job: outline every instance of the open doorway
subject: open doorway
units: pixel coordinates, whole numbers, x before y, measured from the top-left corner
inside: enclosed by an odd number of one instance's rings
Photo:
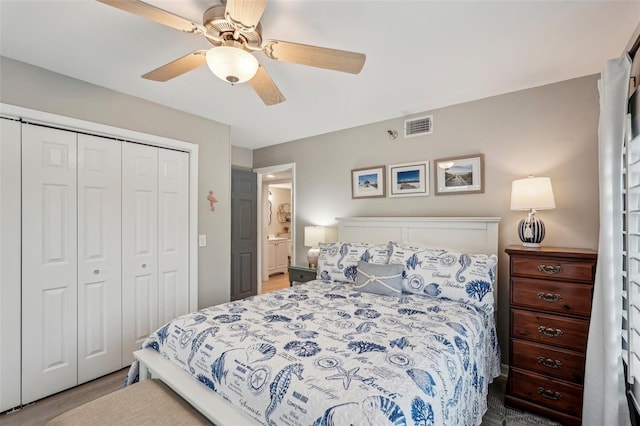
[[[295,164],[291,163],[253,170],[257,174],[258,208],[258,294],[264,293],[289,286],[288,271],[288,266],[294,262],[295,220]]]

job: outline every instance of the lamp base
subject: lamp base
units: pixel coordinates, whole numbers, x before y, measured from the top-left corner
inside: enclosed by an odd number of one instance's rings
[[[530,213],[527,217],[523,218],[519,223],[518,228],[518,235],[523,244],[524,247],[530,247],[534,248],[539,247],[541,242],[545,236],[545,227],[543,221],[536,217],[534,213]]]
[[[309,249],[309,250],[307,254],[307,260],[310,268],[316,268],[320,252],[320,249],[317,247],[316,247]]]
[[[539,243],[533,243],[523,242],[522,245],[523,247],[534,248],[538,248],[542,245]]]

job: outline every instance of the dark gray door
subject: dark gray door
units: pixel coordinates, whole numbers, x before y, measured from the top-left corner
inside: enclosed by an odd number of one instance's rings
[[[231,210],[231,300],[236,300],[257,294],[257,181],[256,174],[250,171],[237,169],[232,169],[231,196],[232,203]]]

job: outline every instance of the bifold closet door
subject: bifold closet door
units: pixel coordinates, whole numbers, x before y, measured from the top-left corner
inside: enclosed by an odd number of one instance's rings
[[[172,319],[189,311],[189,276],[188,269],[189,251],[188,243],[189,221],[188,195],[189,155],[184,152],[165,149],[158,149],[159,168],[158,193],[158,233],[159,325],[163,325]]]
[[[77,379],[77,222],[76,133],[32,125],[22,124],[22,366],[22,403],[26,404],[42,397],[76,385]]]
[[[158,174],[158,148],[130,143],[125,143],[122,147],[122,259],[123,279],[122,283],[123,365],[129,365],[133,360],[133,352],[139,349],[144,341],[158,326]]]
[[[189,254],[188,250],[189,210],[188,198],[189,155],[184,152],[135,144],[127,143],[123,145],[122,167],[123,183],[123,239],[122,243],[123,271],[123,366],[133,361],[133,352],[139,349],[146,338],[161,325],[189,310]]]
[[[94,136],[79,134],[78,139],[78,385],[122,368],[121,292],[121,142]]]
[[[0,118],[0,308],[0,413],[20,405],[21,397],[20,391],[21,333],[21,260],[20,211],[21,189],[20,185],[21,153],[21,125],[18,121]]]

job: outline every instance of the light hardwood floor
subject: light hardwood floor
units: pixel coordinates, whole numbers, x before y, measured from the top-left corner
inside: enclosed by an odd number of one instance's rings
[[[0,415],[0,425],[5,426],[36,426],[43,425],[48,421],[61,414],[69,410],[107,394],[115,391],[123,387],[128,368],[126,368],[113,373],[43,399],[37,401],[18,410]]]
[[[283,274],[277,274],[270,276],[268,281],[262,281],[262,290],[261,294],[269,293],[278,290],[289,287],[290,285],[288,272]]]

